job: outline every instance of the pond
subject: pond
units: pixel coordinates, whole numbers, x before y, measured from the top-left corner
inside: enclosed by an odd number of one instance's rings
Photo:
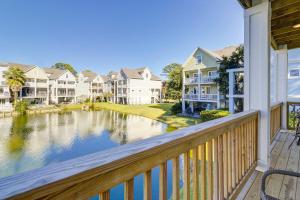
[[[97,152],[128,143],[155,136],[167,132],[169,127],[166,124],[140,116],[125,114],[107,110],[102,110],[98,111],[74,111],[61,114],[57,113],[40,114],[0,119],[0,178],[38,168],[54,163],[60,162],[92,153]],[[142,192],[143,176],[141,175],[135,177],[135,199],[142,199],[143,191]],[[152,169],[153,177],[153,199],[158,199],[158,180],[159,168]],[[112,192],[111,199],[123,199],[123,185],[117,185]],[[171,192],[171,163],[168,163],[168,195],[170,198]],[[92,199],[97,199],[97,196]]]

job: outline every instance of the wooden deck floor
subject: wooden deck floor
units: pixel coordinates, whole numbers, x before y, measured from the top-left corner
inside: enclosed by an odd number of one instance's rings
[[[300,146],[297,146],[295,141],[290,149],[288,148],[294,138],[292,133],[280,132],[271,151],[271,168],[280,169],[284,169],[292,171],[296,171],[300,172]],[[272,175],[267,181],[267,194],[280,199],[287,200],[295,199],[300,200],[300,178],[295,178],[287,176],[277,175]],[[258,173],[257,177],[246,194],[244,200],[259,200],[260,182],[262,173]]]

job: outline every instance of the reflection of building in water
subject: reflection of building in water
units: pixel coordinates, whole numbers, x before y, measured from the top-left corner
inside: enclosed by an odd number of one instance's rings
[[[122,144],[146,138],[163,133],[166,129],[166,125],[156,121],[138,116],[128,115],[106,110],[88,112],[84,111],[76,111],[62,114],[54,113],[31,115],[25,120],[21,120],[22,125],[13,118],[4,118],[0,120],[0,177],[11,175],[20,172],[40,167],[53,162],[61,161],[60,155],[65,156],[69,153],[76,156],[80,152],[87,152],[85,148],[78,150],[75,144],[79,142],[84,146],[84,142],[92,136],[94,141],[97,140],[97,146],[103,147],[103,149],[110,148],[118,144]],[[31,131],[21,137],[13,138],[13,134],[11,133],[12,127],[17,125],[20,130],[29,130]],[[11,143],[16,150],[13,152],[8,148]],[[86,146],[87,149],[100,149],[94,146]],[[109,137],[100,137],[104,134]]]

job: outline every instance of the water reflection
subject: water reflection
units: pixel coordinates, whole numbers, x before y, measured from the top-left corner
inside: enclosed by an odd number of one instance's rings
[[[21,172],[40,167],[56,162],[59,162],[91,153],[114,147],[123,144],[154,136],[165,132],[167,128],[165,124],[146,118],[138,116],[119,113],[112,111],[103,110],[90,112],[82,111],[77,111],[61,114],[55,113],[34,115],[0,119],[0,177],[12,175]]]

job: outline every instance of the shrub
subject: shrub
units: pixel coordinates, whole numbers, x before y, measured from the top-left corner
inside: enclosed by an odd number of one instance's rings
[[[29,105],[27,101],[17,101],[15,105],[15,109],[18,113],[22,115],[26,114],[26,112],[28,109],[28,105]]]
[[[182,112],[182,103],[180,102],[178,102],[174,104],[171,108],[171,113],[173,114],[177,114]]]
[[[229,115],[230,113],[228,111],[218,110],[204,110],[206,111],[201,111],[200,113],[200,117],[202,121],[203,122],[212,120],[224,117]]]

